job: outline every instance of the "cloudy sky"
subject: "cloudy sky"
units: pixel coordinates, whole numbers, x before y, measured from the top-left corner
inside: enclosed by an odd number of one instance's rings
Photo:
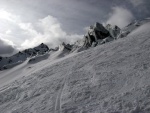
[[[59,44],[64,41],[65,42],[73,43],[75,41],[83,37],[84,33],[86,32],[86,28],[97,21],[105,24],[108,23],[115,25],[116,24],[122,28],[128,24],[135,19],[141,19],[145,18],[150,17],[150,0],[0,0],[0,56],[3,55],[11,54],[17,51],[17,50],[21,50],[26,48],[33,47],[43,42],[51,46],[55,46]]]

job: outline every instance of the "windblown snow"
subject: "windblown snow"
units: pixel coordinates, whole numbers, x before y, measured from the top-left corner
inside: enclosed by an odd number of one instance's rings
[[[124,29],[124,33],[128,32],[126,37],[95,47],[89,49],[81,52],[74,52],[69,54],[65,48],[60,49],[57,51],[51,51],[45,55],[32,58],[33,59],[26,59],[26,61],[18,65],[13,68],[6,70],[0,71],[0,113],[150,113],[150,20],[145,20],[135,25],[135,23],[131,24]]]

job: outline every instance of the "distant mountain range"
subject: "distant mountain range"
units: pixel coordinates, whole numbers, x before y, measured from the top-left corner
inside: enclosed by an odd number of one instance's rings
[[[1,57],[0,55],[0,70],[3,70],[11,68],[24,62],[25,60],[30,59],[32,59],[29,61],[34,61],[32,60],[36,58],[34,57],[42,57],[42,55],[52,53],[50,52],[54,52],[60,50],[64,51],[66,50],[68,51],[67,54],[74,52],[79,52],[87,49],[89,48],[85,47],[84,43],[85,43],[84,39],[80,39],[82,40],[79,40],[72,45],[63,43],[58,47],[57,47],[54,49],[49,49],[49,47],[45,44],[43,43],[36,47],[28,49],[21,51],[20,51],[16,54],[12,56],[8,57]],[[119,38],[123,38],[127,36],[134,30],[140,26],[150,21],[150,19],[148,18],[140,21],[135,20],[135,21],[131,23],[127,26],[121,30],[121,33]],[[107,42],[113,41],[114,40],[110,40],[108,36],[108,40],[104,42],[106,43]],[[100,46],[103,43],[99,43]]]

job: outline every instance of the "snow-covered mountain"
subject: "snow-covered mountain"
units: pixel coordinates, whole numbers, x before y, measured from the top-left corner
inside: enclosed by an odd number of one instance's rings
[[[13,68],[6,70],[0,71],[0,112],[3,113],[150,113],[150,70],[150,20],[148,19],[139,21],[135,21],[123,29],[122,30],[120,35],[117,40],[112,41],[95,47],[84,48],[83,40],[76,42],[73,46],[65,44],[63,44],[54,50],[52,51],[48,50],[47,54],[34,55],[34,57],[28,59]],[[32,54],[28,55],[31,56]]]
[[[21,52],[20,51],[16,54],[10,57],[0,57],[0,70],[2,70],[14,67],[15,66],[22,63],[26,60],[28,60],[26,59],[32,57],[42,55],[49,51],[49,50],[48,46],[42,43],[43,44],[41,44],[38,46],[34,48],[27,49]]]

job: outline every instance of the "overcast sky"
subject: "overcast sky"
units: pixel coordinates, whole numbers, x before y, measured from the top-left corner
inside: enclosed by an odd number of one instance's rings
[[[141,19],[145,18],[150,17],[150,0],[0,0],[0,55],[9,54],[13,53],[17,49],[23,49],[35,46],[43,42],[48,44],[50,46],[55,46],[61,43],[62,41],[72,43],[78,39],[82,38],[84,34],[87,27],[93,24],[98,21],[105,24],[108,23],[115,25],[116,24],[121,28],[125,26],[135,19]]]

